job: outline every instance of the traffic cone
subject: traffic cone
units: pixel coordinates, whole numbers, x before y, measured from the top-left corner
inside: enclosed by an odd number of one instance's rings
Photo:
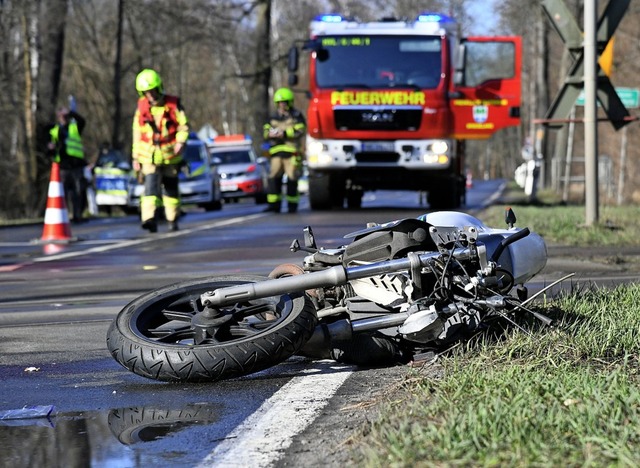
[[[66,250],[68,245],[67,243],[56,242],[50,241],[42,244],[42,248],[43,254],[48,255],[52,255],[60,253]]]
[[[466,188],[468,189],[473,187],[473,178],[472,173],[471,171],[467,171],[466,175],[466,179],[465,184]]]
[[[58,162],[53,162],[52,165],[50,181],[48,189],[48,196],[46,209],[44,219],[44,227],[41,241],[48,242],[67,242],[72,239],[69,218],[65,200],[64,189],[63,185],[60,179],[60,168]]]

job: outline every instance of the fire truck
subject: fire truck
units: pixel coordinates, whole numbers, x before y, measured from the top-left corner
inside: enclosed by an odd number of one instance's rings
[[[411,21],[388,18],[373,22],[362,22],[336,14],[319,15],[310,22],[310,39],[306,40],[303,49],[309,51],[309,70],[306,150],[306,161],[309,174],[309,201],[312,209],[329,209],[335,207],[361,207],[363,192],[377,190],[408,190],[426,192],[431,209],[456,209],[466,201],[464,142],[468,139],[486,139],[502,128],[518,125],[520,120],[521,72],[521,37],[475,37],[459,38],[457,24],[450,16],[425,11]],[[294,45],[289,52],[289,86],[298,85],[299,51]]]

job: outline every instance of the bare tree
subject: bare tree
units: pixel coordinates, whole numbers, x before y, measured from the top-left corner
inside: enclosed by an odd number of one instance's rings
[[[258,104],[255,110],[255,120],[261,124],[268,121],[269,113],[269,90],[271,86],[272,69],[271,60],[271,12],[272,4],[271,0],[260,0],[255,8],[256,14],[256,36],[255,77],[253,84],[254,102]]]
[[[154,67],[162,74],[167,92],[181,95],[194,131],[207,124],[222,132],[247,133],[260,143],[262,125],[273,106],[270,98],[273,88],[287,85],[286,55],[290,45],[307,38],[309,21],[317,14],[331,11],[368,20],[389,16],[412,19],[423,10],[440,11],[452,15],[460,25],[461,35],[470,29],[475,19],[468,14],[468,5],[482,0],[309,0],[135,0],[1,0],[0,5],[0,149],[0,181],[6,192],[0,203],[1,215],[12,217],[32,216],[43,212],[50,166],[46,148],[56,106],[65,105],[70,94],[76,96],[80,112],[89,118],[83,139],[90,159],[103,140],[115,145],[123,143],[126,152],[131,139],[131,122],[136,105],[135,76],[143,68]],[[541,18],[540,0],[504,0],[496,3],[500,33],[523,35],[523,105],[521,130],[502,131],[487,143],[468,145],[479,157],[469,159],[479,165],[489,155],[492,174],[507,177],[520,153],[521,133],[535,133],[534,120],[543,117],[551,97],[562,80],[562,55],[565,49],[547,23],[531,18]],[[640,33],[633,23],[640,17],[640,7],[632,5],[617,31],[612,82],[617,86],[636,86],[640,59]],[[624,187],[626,200],[639,198],[640,135],[629,131],[628,180]],[[603,124],[600,144],[611,153],[618,152],[620,137]],[[300,83],[296,88],[296,106],[305,109],[306,55],[301,56]],[[576,19],[581,25],[580,0],[566,0],[576,12]],[[583,131],[577,126],[576,153],[581,152],[579,132]],[[556,146],[556,158],[565,146],[561,141]]]
[[[116,46],[116,54],[114,64],[113,89],[114,102],[111,147],[118,147],[121,145],[120,138],[120,123],[122,112],[121,86],[122,70],[122,45],[123,37],[124,15],[125,0],[118,0],[117,21]]]

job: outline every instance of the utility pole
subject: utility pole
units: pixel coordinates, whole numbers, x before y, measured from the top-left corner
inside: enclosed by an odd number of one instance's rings
[[[584,117],[585,149],[585,225],[590,226],[598,222],[599,215],[598,204],[598,146],[596,93],[597,89],[597,60],[598,56],[596,44],[596,30],[597,0],[585,0],[584,7],[584,94],[585,98]]]
[[[598,63],[598,55],[611,39],[631,0],[609,0],[600,20],[596,23],[597,0],[584,0],[584,35],[562,0],[542,0],[542,7],[568,49],[574,61],[559,92],[550,107],[545,118],[541,122],[553,127],[564,124],[575,104],[580,92],[584,90],[585,104],[585,115],[583,120],[585,132],[585,200],[586,212],[585,223],[588,227],[598,222],[598,160],[597,115],[596,99],[599,102],[615,129],[620,129],[630,122],[628,111],[618,95],[613,85]]]

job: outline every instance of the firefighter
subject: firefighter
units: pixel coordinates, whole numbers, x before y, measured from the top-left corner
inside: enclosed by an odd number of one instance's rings
[[[286,88],[279,88],[274,95],[274,101],[276,105],[276,111],[270,118],[269,122],[264,125],[264,138],[269,144],[270,170],[267,200],[268,204],[267,211],[280,212],[282,201],[282,175],[287,174],[286,200],[289,213],[296,213],[299,203],[298,182],[302,169],[302,163],[301,140],[306,130],[306,125],[304,117],[301,112],[293,107],[294,98],[292,90]]]
[[[79,223],[84,221],[82,215],[85,208],[86,190],[86,180],[84,174],[86,163],[82,139],[81,135],[85,126],[85,120],[80,114],[66,108],[60,108],[57,112],[57,123],[50,131],[51,140],[48,147],[54,162],[59,163],[61,180],[67,197],[72,206],[72,223]]]
[[[182,153],[189,134],[188,120],[178,97],[165,94],[161,77],[154,69],[144,69],[136,76],[136,87],[139,97],[133,121],[133,143],[132,150],[133,168],[144,179],[144,192],[140,200],[142,227],[150,232],[157,232],[156,210],[163,206],[170,231],[177,231],[180,211],[180,199],[178,183],[178,177],[183,161]]]

